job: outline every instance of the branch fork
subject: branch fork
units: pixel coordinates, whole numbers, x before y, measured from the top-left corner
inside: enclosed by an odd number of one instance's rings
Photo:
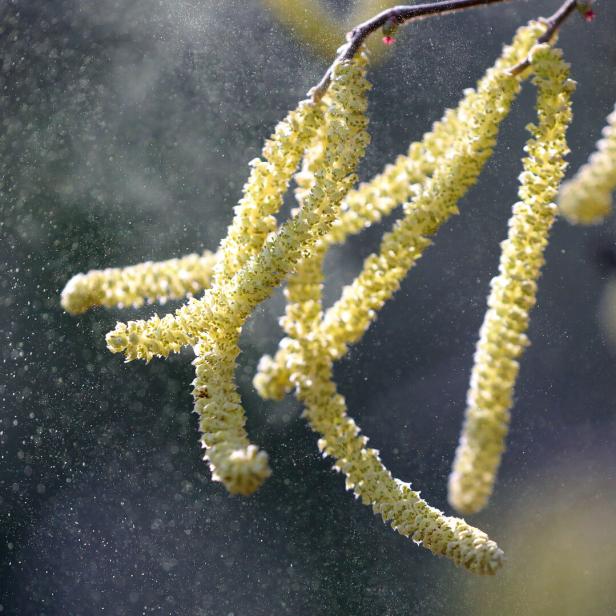
[[[457,12],[471,8],[512,1],[510,0],[446,0],[438,2],[432,2],[415,5],[399,5],[386,10],[357,26],[347,34],[347,41],[339,50],[339,54],[334,63],[352,59],[367,37],[378,29],[383,28],[385,36],[384,42],[388,44],[394,41],[391,35],[398,26],[429,17]],[[566,19],[577,9],[588,22],[596,16],[592,8],[595,0],[565,0],[559,9],[551,17],[539,19],[547,24],[547,31],[538,42],[545,43],[550,41]],[[333,64],[327,70],[319,83],[307,93],[317,103],[324,95],[330,85]],[[511,70],[512,75],[518,74],[530,66],[530,61],[526,59]],[[388,23],[393,30],[387,32]]]

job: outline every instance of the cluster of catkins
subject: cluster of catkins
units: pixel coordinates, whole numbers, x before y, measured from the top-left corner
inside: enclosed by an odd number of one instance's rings
[[[366,59],[360,52],[354,60],[336,62],[327,94],[321,100],[304,100],[278,126],[255,161],[231,225],[217,252],[167,262],[91,272],[71,279],[62,295],[63,306],[70,312],[81,312],[93,305],[131,304],[189,295],[187,304],[161,318],[120,323],[106,337],[108,348],[129,360],[165,357],[189,345],[196,351],[193,398],[212,479],[222,482],[230,493],[249,495],[270,475],[267,454],[249,441],[241,399],[234,380],[240,332],[249,314],[283,282],[288,306],[281,322],[286,334],[275,355],[262,358],[253,384],[263,398],[279,399],[292,390],[305,407],[304,415],[319,436],[318,447],[346,477],[346,486],[397,532],[475,573],[494,574],[503,563],[503,552],[485,533],[428,505],[410,485],[393,477],[352,418],[332,378],[332,365],[361,337],[431,242],[430,237],[453,215],[462,196],[475,183],[496,142],[498,130],[525,78],[531,76],[537,88],[537,124],[531,126],[520,178],[519,202],[514,205],[497,276],[493,279],[472,373],[465,420],[449,484],[450,504],[465,515],[482,509],[491,493],[504,446],[519,358],[528,342],[526,335],[549,231],[557,212],[555,201],[565,167],[565,130],[570,121],[570,97],[573,87],[560,51],[538,42],[546,25],[533,21],[521,29],[479,83],[425,135],[371,181],[356,186],[356,168],[368,145]],[[361,272],[327,311],[322,305],[323,260],[329,248],[381,219],[401,205],[404,213],[383,236],[379,251],[365,259]],[[278,226],[275,216],[293,178],[297,205],[288,220]],[[512,69],[529,57],[531,66],[522,72]]]

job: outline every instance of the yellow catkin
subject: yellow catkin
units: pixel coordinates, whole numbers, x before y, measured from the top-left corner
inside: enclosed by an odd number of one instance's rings
[[[146,301],[150,303],[167,299],[179,299],[209,287],[214,273],[219,280],[228,279],[252,256],[261,249],[268,235],[276,229],[275,214],[282,204],[284,193],[308,143],[322,120],[323,106],[304,101],[277,125],[273,134],[263,147],[262,158],[250,162],[251,174],[244,187],[243,196],[236,208],[234,219],[216,255],[208,251],[201,256],[196,255],[155,263],[150,262],[128,267],[93,271],[73,277],[62,292],[62,305],[69,313],[78,314],[96,305],[113,306],[140,306]],[[243,250],[236,249],[241,242]]]
[[[216,255],[209,251],[204,251],[201,255],[193,254],[177,259],[172,259],[160,262],[147,262],[123,268],[111,268],[91,271],[86,274],[77,274],[70,279],[62,292],[61,301],[62,307],[71,314],[80,314],[96,306],[114,307],[141,306],[145,303],[163,302],[182,298],[201,291],[209,286],[212,276]]]
[[[213,480],[222,482],[230,494],[251,495],[271,474],[267,453],[250,443],[245,427],[246,419],[235,380],[236,360],[240,352],[239,338],[244,318],[231,313],[225,322],[212,325],[209,331],[201,333],[199,341],[194,347],[196,357],[193,363],[196,375],[193,383],[194,412],[198,415],[204,458],[209,464]]]
[[[199,428],[202,435],[201,442],[205,450],[204,459],[209,463],[212,474],[212,480],[222,482],[230,493],[247,496],[253,493],[271,474],[267,453],[250,443],[245,428],[245,415],[241,403],[241,399],[234,382],[234,376],[239,348],[236,335],[222,336],[217,337],[205,334],[203,341],[195,347],[196,358],[194,362],[196,377],[193,383],[194,410],[199,417]]]
[[[206,305],[212,294],[221,297],[220,291],[246,263],[251,258],[262,249],[266,240],[276,228],[275,214],[282,204],[290,180],[297,167],[305,149],[313,138],[316,129],[322,121],[323,106],[304,100],[276,126],[273,134],[263,147],[262,158],[250,161],[251,173],[244,187],[243,197],[235,208],[234,218],[217,252],[214,270],[214,288],[206,291],[207,298],[192,301],[176,315],[167,315],[161,320],[157,315],[146,321],[130,321],[126,324],[119,323],[113,335],[108,335],[108,345],[112,351],[117,352],[125,341],[127,360],[139,358],[148,361],[155,356],[164,356],[180,350],[182,346],[197,343],[199,327],[193,327],[190,332],[183,332],[180,323],[194,324],[198,315],[208,311]]]
[[[331,103],[326,113],[330,116],[329,141],[324,166],[298,214],[282,225],[278,232],[269,237],[259,254],[252,258],[227,282],[207,290],[200,300],[193,299],[174,313],[161,318],[156,316],[146,321],[131,321],[126,324],[120,323],[107,336],[108,347],[111,351],[125,353],[127,361],[138,359],[148,360],[155,356],[164,356],[177,351],[183,346],[196,344],[201,333],[213,327],[228,328],[235,318],[245,319],[259,302],[263,301],[294,267],[304,250],[329,231],[339,203],[356,178],[355,169],[364,152],[369,139],[365,129],[366,93],[369,87],[365,79],[363,61],[339,63],[334,70],[335,79],[330,87]],[[240,253],[243,246],[237,242],[234,249]]]
[[[244,317],[238,314],[236,319],[203,334],[199,343],[195,348],[196,357],[195,361],[196,377],[193,383],[194,410],[198,414],[202,445],[205,450],[204,459],[209,462],[213,480],[222,482],[229,492],[246,496],[254,492],[271,473],[267,454],[249,442],[245,427],[245,416],[235,384],[234,376],[239,348],[239,337]],[[315,105],[304,102],[277,126],[273,136],[266,143],[262,152],[263,158],[251,161],[251,174],[244,187],[244,194],[235,210],[234,219],[220,245],[213,283],[213,293],[225,286],[244,265],[261,250],[268,236],[275,231],[277,224],[275,215],[280,208],[291,177],[297,166],[307,144],[313,136],[316,127],[323,124],[323,104]]]
[[[281,207],[291,179],[299,164],[306,148],[314,137],[315,132],[323,121],[324,104],[315,104],[309,101],[302,101],[296,110],[290,112],[285,119],[276,126],[274,133],[266,142],[262,150],[262,159],[255,158],[250,163],[251,173],[243,189],[243,196],[234,210],[233,220],[220,244],[215,272],[215,284],[220,285],[229,280],[255,255],[261,250],[268,236],[276,230],[277,226],[275,215]]]
[[[397,531],[423,545],[434,553],[447,556],[457,563],[477,573],[492,574],[500,567],[504,556],[498,546],[479,530],[471,527],[461,520],[444,516],[440,511],[429,506],[408,484],[395,480],[382,464],[376,451],[365,447],[367,439],[359,434],[359,429],[347,415],[345,401],[337,393],[332,378],[332,361],[321,349],[321,342],[318,337],[318,325],[322,316],[322,264],[328,244],[321,240],[300,262],[287,283],[285,294],[288,304],[281,322],[294,348],[289,354],[294,384],[297,388],[298,396],[307,406],[305,414],[314,430],[323,435],[318,444],[323,453],[336,459],[335,468],[345,473],[347,486]],[[295,177],[299,187],[295,194],[299,204],[303,208],[303,197],[315,181],[314,172],[320,167],[325,146],[326,134],[317,136],[316,142],[306,155],[302,172]]]
[[[545,25],[537,22],[533,22],[519,29],[510,45],[505,47],[502,55],[488,74],[478,82],[476,89],[468,89],[456,109],[448,109],[440,120],[434,123],[431,131],[424,134],[422,140],[411,144],[406,154],[398,156],[393,164],[387,165],[383,171],[368,182],[363,183],[348,193],[342,204],[340,217],[335,221],[325,241],[329,244],[342,244],[349,237],[380,221],[397,207],[412,198],[434,171],[439,160],[446,156],[452,146],[467,130],[466,117],[478,103],[478,96],[493,84],[495,72],[504,73],[526,56],[537,39],[545,30]]]
[[[259,263],[259,258],[249,261],[237,276],[252,275],[253,293],[238,297],[238,306],[243,301],[252,306],[264,291],[268,294],[280,281],[281,271],[287,272],[329,228],[364,150],[368,140],[365,128],[367,121],[365,114],[368,85],[364,76],[364,59],[360,59],[334,71],[335,80],[324,121],[326,135],[321,128],[316,142],[320,152],[312,168],[314,179],[303,193],[300,210],[295,212],[292,221],[283,226],[276,238],[287,237],[287,243],[281,243],[278,251],[274,249],[275,239],[266,244],[265,256],[269,261],[263,260],[261,270],[251,271],[251,266]],[[194,384],[195,412],[199,415],[205,459],[209,461],[213,479],[222,481],[230,492],[245,495],[253,493],[270,473],[266,454],[249,443],[244,427],[245,417],[234,382],[235,360],[239,352],[238,340],[240,331],[247,314],[245,308],[235,309],[232,305],[227,307],[225,328],[213,325],[201,334],[194,363],[197,375]],[[235,243],[228,241],[225,250],[231,250]],[[229,285],[224,285],[224,294],[228,297]],[[213,291],[218,287],[215,280]]]
[[[320,238],[310,254],[304,256],[297,265],[296,270],[289,277],[284,292],[287,303],[285,314],[281,319],[281,325],[289,337],[293,339],[310,336],[317,330],[322,317],[321,286],[323,279],[322,267],[327,247],[324,238]],[[323,123],[317,133],[315,141],[305,154],[302,170],[294,176],[297,185],[295,195],[299,208],[303,207],[303,201],[315,182],[315,174],[322,165],[327,146],[328,123]],[[273,399],[281,399],[289,385],[287,373],[279,370],[270,376],[267,363],[269,356],[261,358],[254,385],[264,398]],[[339,220],[340,212],[335,219]]]
[[[488,575],[494,574],[503,565],[504,555],[498,545],[483,532],[460,519],[446,516],[436,508],[429,506],[409,484],[395,479],[382,463],[377,450],[366,447],[367,439],[353,420],[347,415],[345,399],[337,392],[332,379],[332,360],[321,352],[320,345],[303,339],[301,358],[293,377],[298,397],[306,406],[305,415],[313,429],[322,435],[318,445],[324,456],[331,456],[336,460],[334,468],[346,475],[346,487],[350,490],[396,531],[418,543],[435,554],[449,558],[456,564],[474,573]]]
[[[591,155],[587,164],[583,165],[572,179],[564,183],[561,189],[559,197],[559,208],[560,214],[573,224],[591,225],[600,223],[612,212],[612,194],[616,187],[616,106],[614,110],[607,118],[607,123],[602,132],[603,138],[598,141],[595,152]]]
[[[449,481],[449,502],[462,514],[471,514],[483,508],[491,494],[504,447],[509,423],[513,391],[519,368],[518,360],[528,342],[526,334],[530,311],[536,300],[537,283],[544,260],[544,252],[557,209],[554,202],[566,165],[564,158],[568,151],[564,135],[571,118],[570,99],[574,84],[568,78],[569,72],[560,52],[546,45],[538,45],[532,53],[534,82],[538,88],[537,101],[538,125],[528,125],[532,136],[525,147],[527,154],[523,161],[524,170],[520,177],[519,202],[514,205],[507,240],[503,241],[498,276],[492,280],[487,312],[481,329],[473,366],[463,429]]]
[[[429,244],[429,237],[457,211],[457,202],[476,180],[485,162],[491,155],[500,123],[506,115],[520,87],[519,80],[509,74],[509,69],[526,57],[533,44],[545,29],[542,24],[533,23],[518,31],[511,46],[505,48],[502,56],[479,83],[476,90],[467,90],[464,98],[457,110],[446,114],[445,118],[420,146],[428,155],[424,168],[411,157],[397,161],[394,172],[388,168],[381,177],[382,182],[370,182],[353,195],[369,211],[373,204],[385,204],[383,208],[377,205],[376,210],[388,208],[405,194],[414,192],[415,198],[404,206],[405,215],[383,239],[379,253],[365,259],[363,270],[353,283],[345,288],[340,299],[327,312],[319,330],[323,351],[335,359],[342,357],[350,344],[358,341],[374,319],[378,311],[399,287],[401,281]],[[253,383],[262,397],[280,399],[290,388],[294,345],[284,338],[275,357],[264,356],[261,361]],[[448,125],[458,127],[454,140],[448,142],[440,127]],[[356,219],[349,218],[353,230],[357,228]],[[356,204],[352,211],[360,211]],[[410,152],[418,153],[412,146]],[[389,188],[393,197],[387,196]]]
[[[304,197],[301,209],[275,233],[268,236],[260,251],[253,239],[235,231],[242,228],[249,232],[249,221],[255,207],[263,204],[254,194],[251,202],[245,198],[237,210],[227,238],[222,243],[213,283],[200,300],[192,300],[173,315],[119,325],[107,337],[108,346],[112,351],[125,353],[127,360],[139,358],[148,360],[155,355],[164,356],[186,344],[195,344],[196,377],[194,383],[195,411],[199,414],[202,440],[214,479],[221,481],[231,493],[250,494],[270,474],[266,454],[249,443],[244,426],[245,417],[233,378],[236,357],[239,352],[238,339],[244,322],[257,304],[267,298],[317,240],[328,232],[341,200],[355,180],[355,171],[369,140],[366,131],[366,94],[369,86],[365,78],[365,60],[360,56],[356,61],[341,63],[335,67],[325,117],[328,129],[327,144],[320,167],[314,171],[315,181]],[[267,159],[274,160],[274,152]]]
[[[412,143],[407,153],[397,157],[395,162],[386,166],[384,170],[368,182],[364,182],[346,196],[342,204],[340,216],[334,223],[326,241],[330,245],[344,243],[349,236],[357,234],[370,226],[379,222],[396,208],[412,197],[414,192],[434,171],[437,161],[447,152],[458,136],[466,128],[461,124],[457,110],[447,110],[442,120],[433,124],[432,131],[424,135],[422,141]]]

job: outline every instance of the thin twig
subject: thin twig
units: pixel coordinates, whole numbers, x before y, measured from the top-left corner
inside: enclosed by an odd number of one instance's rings
[[[577,0],[566,0],[566,1],[559,9],[559,10],[550,17],[542,20],[547,26],[546,32],[538,39],[538,43],[549,43],[563,23],[576,8],[577,4]],[[509,71],[512,76],[518,75],[520,73],[530,66],[531,62],[529,58],[527,58],[515,66]]]
[[[355,27],[347,36],[347,42],[340,50],[336,62],[350,59],[354,56],[368,36],[386,24],[403,25],[415,21],[437,15],[443,15],[477,7],[506,2],[512,0],[442,0],[444,1],[413,5],[400,5],[383,11],[372,18]],[[551,18],[545,21],[550,24],[548,31],[551,37],[560,25],[576,6],[577,0],[567,0]],[[314,101],[320,100],[327,90],[331,79],[332,64],[328,69],[321,80],[309,93]]]

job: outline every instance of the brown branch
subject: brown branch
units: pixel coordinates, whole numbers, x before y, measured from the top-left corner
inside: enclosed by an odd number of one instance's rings
[[[549,43],[552,39],[560,27],[569,16],[577,8],[577,0],[566,0],[559,10],[550,17],[542,20],[547,26],[546,32],[538,39],[538,43]],[[528,57],[510,70],[510,75],[516,75],[522,72],[530,66],[530,59]]]
[[[512,0],[442,0],[444,1],[413,5],[400,5],[383,11],[372,18],[355,27],[347,36],[347,42],[341,49],[335,62],[351,59],[356,53],[369,35],[386,25],[402,25],[433,16],[452,13],[472,8],[511,1]],[[577,5],[577,0],[566,0],[559,10],[551,17],[545,20],[548,25],[548,30],[544,36],[548,35],[548,41]],[[333,64],[328,69],[321,80],[309,93],[313,100],[317,101],[321,99],[329,87]]]

